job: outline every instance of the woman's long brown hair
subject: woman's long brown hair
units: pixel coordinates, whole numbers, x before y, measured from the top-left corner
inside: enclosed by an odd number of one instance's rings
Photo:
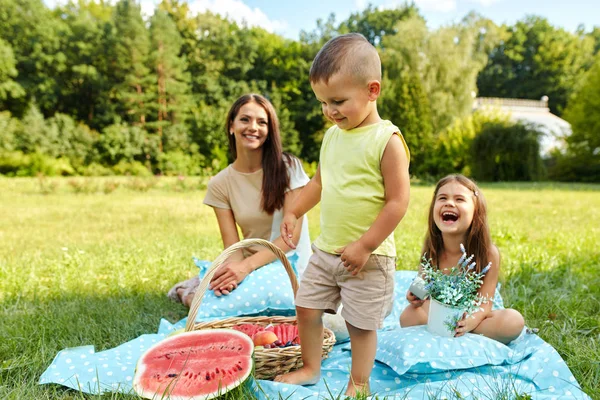
[[[478,187],[475,182],[461,174],[453,174],[442,178],[437,184],[433,196],[429,211],[428,222],[428,231],[425,238],[422,254],[425,253],[427,258],[431,258],[433,264],[439,266],[439,258],[443,251],[444,244],[441,232],[435,223],[433,218],[434,206],[439,189],[443,186],[450,182],[455,181],[462,185],[471,191],[473,195],[474,204],[474,211],[473,220],[466,234],[466,243],[463,243],[468,255],[474,254],[476,263],[476,271],[479,272],[489,263],[488,255],[492,245],[491,236],[487,220],[487,210],[485,198]]]
[[[271,214],[276,210],[280,209],[284,206],[285,195],[290,183],[290,178],[287,171],[286,163],[292,165],[292,156],[283,152],[278,118],[273,106],[265,97],[257,94],[246,94],[237,99],[231,107],[227,116],[226,129],[226,133],[229,140],[229,148],[234,161],[237,157],[236,140],[234,135],[230,134],[231,126],[241,107],[250,102],[254,102],[261,106],[267,114],[268,120],[268,135],[263,145],[262,167],[263,171],[262,186],[262,202],[261,206],[266,213]]]

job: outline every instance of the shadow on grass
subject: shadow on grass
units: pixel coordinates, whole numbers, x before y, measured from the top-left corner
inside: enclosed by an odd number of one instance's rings
[[[92,344],[97,352],[115,347],[144,334],[157,332],[161,317],[173,322],[187,316],[187,309],[180,304],[174,303],[162,293],[144,293],[124,292],[115,297],[101,297],[90,295],[67,295],[45,299],[26,300],[19,297],[6,298],[0,306],[0,330],[2,338],[0,342],[0,399],[65,399],[78,398],[78,392],[53,385],[37,385],[40,375],[51,363],[57,352],[65,348]],[[132,398],[136,396],[131,396],[113,394],[93,398]]]

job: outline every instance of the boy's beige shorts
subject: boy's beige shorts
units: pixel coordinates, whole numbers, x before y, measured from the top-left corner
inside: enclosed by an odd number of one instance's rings
[[[376,330],[382,328],[384,318],[391,313],[393,304],[395,261],[394,257],[372,254],[360,272],[354,276],[346,270],[339,255],[327,253],[320,250],[313,245],[313,253],[302,277],[295,301],[296,306],[312,309],[316,309],[331,313],[335,313],[341,302],[343,306],[341,314],[346,321],[353,326],[365,330]]]

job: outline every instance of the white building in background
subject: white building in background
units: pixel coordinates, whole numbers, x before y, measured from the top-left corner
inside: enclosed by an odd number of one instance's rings
[[[566,121],[551,113],[548,104],[548,97],[544,96],[539,100],[535,100],[504,98],[478,97],[474,98],[473,110],[485,108],[492,108],[508,113],[513,121],[518,121],[537,125],[545,135],[540,138],[540,151],[542,156],[548,155],[553,148],[563,149],[565,145],[564,138],[571,134],[571,125]]]

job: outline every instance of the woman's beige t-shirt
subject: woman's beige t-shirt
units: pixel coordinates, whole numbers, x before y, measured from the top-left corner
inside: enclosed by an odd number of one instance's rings
[[[232,210],[236,223],[241,229],[243,238],[260,238],[271,241],[280,236],[280,226],[282,218],[282,210],[277,210],[271,215],[267,214],[261,207],[262,197],[262,185],[263,173],[262,169],[252,173],[243,173],[234,169],[231,164],[209,180],[207,192],[203,203],[213,207]],[[311,252],[308,231],[308,222],[304,218],[300,240],[297,246],[298,261],[297,267],[299,274],[303,271]],[[290,177],[290,191],[305,186],[309,180],[298,159],[292,158],[292,165],[288,166],[288,173]]]

